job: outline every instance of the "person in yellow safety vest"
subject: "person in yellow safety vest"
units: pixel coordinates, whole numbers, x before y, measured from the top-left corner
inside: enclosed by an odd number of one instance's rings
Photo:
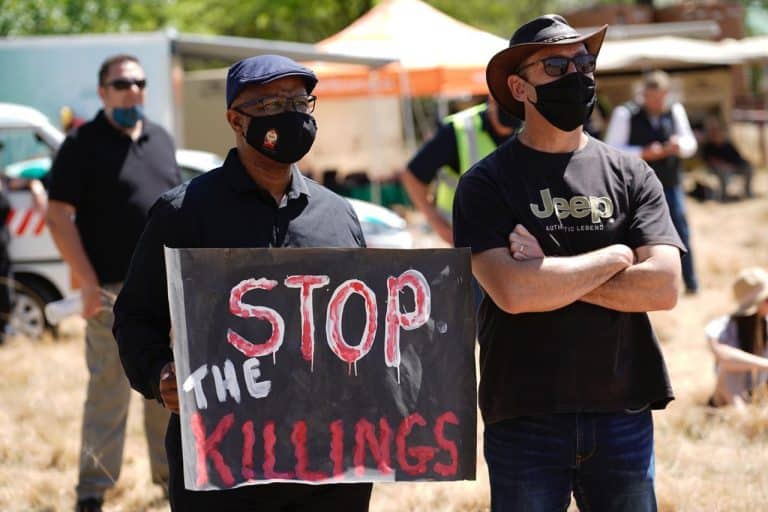
[[[446,242],[453,245],[451,221],[454,194],[461,174],[469,170],[472,165],[492,152],[498,146],[519,130],[522,123],[499,108],[490,96],[487,102],[464,110],[445,118],[434,136],[421,147],[407,165],[406,169],[400,174],[401,181],[411,201],[425,216],[432,229]],[[435,191],[432,195],[431,184],[436,181]]]

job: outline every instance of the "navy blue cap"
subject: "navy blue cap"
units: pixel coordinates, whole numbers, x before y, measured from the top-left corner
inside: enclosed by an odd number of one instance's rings
[[[230,67],[227,75],[226,92],[227,108],[229,108],[242,89],[249,85],[257,85],[264,84],[287,77],[298,77],[304,79],[308,95],[313,90],[318,80],[313,71],[300,65],[291,59],[278,55],[259,55],[242,60]]]

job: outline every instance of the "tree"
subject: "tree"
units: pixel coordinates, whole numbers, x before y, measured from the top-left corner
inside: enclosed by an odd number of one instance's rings
[[[333,34],[359,17],[373,6],[373,0],[313,0],[309,2],[305,0],[251,0],[247,2],[240,0],[177,0],[171,8],[172,16],[180,30],[201,33],[212,33],[268,39],[278,39],[303,42],[315,42]]]
[[[0,0],[0,36],[141,31],[153,31],[172,25],[181,31],[309,42],[315,42],[331,35],[348,25],[375,5],[377,0],[219,0]],[[432,5],[449,15],[475,26],[507,38],[522,21],[543,13],[556,10],[559,4],[570,0],[519,0],[512,2],[505,0],[426,0]],[[426,26],[424,37],[430,37]]]
[[[559,0],[517,0],[513,2],[506,0],[426,0],[427,3],[449,15],[468,24],[508,39],[518,26],[534,17],[551,12],[558,12],[567,1]]]
[[[149,31],[160,29],[169,23],[169,7],[171,0],[0,0],[0,36],[62,34],[105,32]]]

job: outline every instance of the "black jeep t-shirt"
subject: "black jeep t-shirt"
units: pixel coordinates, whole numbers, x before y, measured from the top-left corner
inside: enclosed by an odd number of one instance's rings
[[[662,188],[653,170],[644,162],[592,138],[582,150],[564,154],[543,153],[526,146],[514,138],[474,166],[460,181],[454,204],[455,246],[471,248],[473,253],[508,246],[508,237],[518,223],[523,225],[536,237],[547,256],[573,256],[620,242],[634,248],[646,245],[667,244],[685,250],[671,222]],[[616,411],[648,405],[662,409],[673,397],[661,351],[646,313],[623,313],[579,301],[552,312],[509,314],[503,311],[486,295],[479,311],[479,332],[481,365],[480,406],[486,422],[491,423],[515,416],[557,413]]]

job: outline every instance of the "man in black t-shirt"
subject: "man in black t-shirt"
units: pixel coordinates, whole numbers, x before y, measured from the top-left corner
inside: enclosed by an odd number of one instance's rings
[[[86,328],[86,356],[89,378],[83,420],[78,486],[76,490],[78,511],[100,511],[105,491],[113,486],[120,473],[127,415],[130,399],[130,386],[121,365],[116,343],[111,331],[113,322],[112,305],[126,275],[133,250],[143,229],[150,207],[162,193],[180,183],[180,173],[175,161],[173,142],[166,130],[144,118],[142,108],[145,97],[146,76],[137,59],[129,55],[118,55],[105,60],[98,73],[98,91],[104,107],[94,119],[70,133],[56,155],[51,171],[47,219],[54,241],[80,287]],[[166,486],[168,477],[168,469],[163,446],[163,438],[169,415],[156,401],[147,400],[144,404],[144,424],[149,446],[152,480]]]
[[[509,47],[492,58],[486,71],[489,89],[501,107],[525,120],[525,130],[473,167],[459,182],[454,209],[455,246],[471,248],[473,272],[487,293],[479,312],[479,330],[481,379],[479,397],[486,428],[484,448],[490,476],[492,510],[511,511],[566,510],[572,491],[581,510],[655,511],[652,409],[662,409],[673,397],[661,351],[646,312],[674,307],[677,299],[682,245],[670,219],[661,184],[648,164],[584,134],[583,124],[595,102],[594,64],[608,26],[582,37],[559,15],[546,15],[521,26],[512,37]]]

